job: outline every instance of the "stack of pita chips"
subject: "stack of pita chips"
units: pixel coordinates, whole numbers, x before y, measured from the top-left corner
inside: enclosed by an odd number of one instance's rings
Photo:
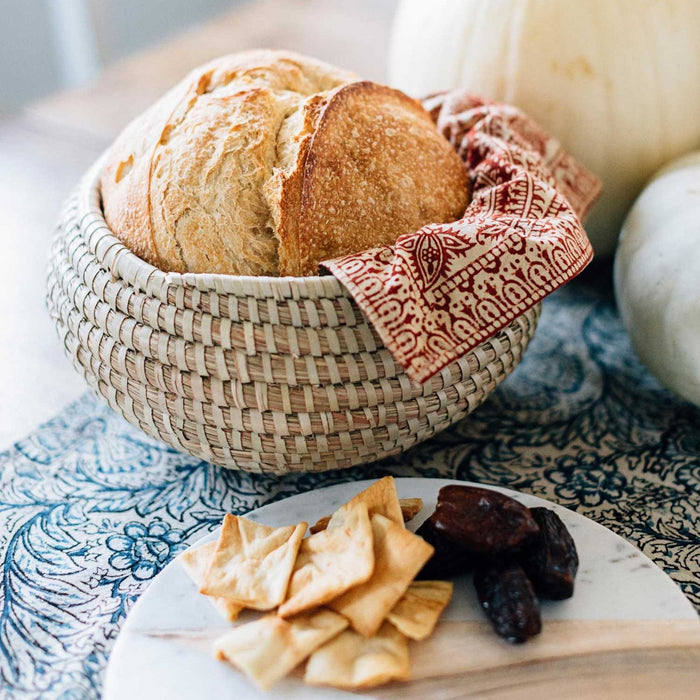
[[[304,538],[308,523],[273,528],[229,514],[224,519],[219,540],[185,552],[178,560],[225,617],[233,622],[244,608],[269,612],[256,621],[236,626],[215,643],[215,655],[244,672],[259,688],[268,689],[307,658],[304,680],[309,683],[349,689],[367,688],[394,680],[406,680],[410,677],[408,639],[421,640],[430,635],[452,594],[451,582],[413,580],[433,552],[433,547],[403,525],[423,507],[419,498],[399,501],[392,476],[381,479],[311,528],[311,536]]]

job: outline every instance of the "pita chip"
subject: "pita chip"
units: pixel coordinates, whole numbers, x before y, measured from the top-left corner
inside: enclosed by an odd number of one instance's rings
[[[451,598],[453,590],[453,583],[444,581],[414,581],[387,616],[387,620],[393,624],[401,633],[412,639],[420,641],[431,635],[439,617]]]
[[[319,519],[314,525],[310,526],[309,531],[312,535],[323,531],[327,528],[329,523],[332,516],[328,515]]]
[[[368,513],[371,520],[373,515],[378,513],[399,525],[403,527],[404,522],[394,480],[392,476],[387,476],[375,482],[369,487],[358,494],[345,505],[349,505],[358,502],[362,502],[367,505]]]
[[[414,577],[433,553],[433,547],[420,537],[385,517],[376,513],[371,519],[375,565],[371,578],[364,583],[354,587],[328,603],[329,607],[347,618],[354,630],[366,637],[370,637],[377,632],[386,616],[405,592]]]
[[[206,572],[210,565],[217,543],[213,541],[185,551],[177,557],[176,561],[182,566],[198,587],[202,586]],[[224,598],[207,596],[212,603],[223,615],[228,621],[235,621],[244,607],[235,601]]]
[[[333,515],[326,530],[310,536],[302,541],[288,589],[288,599],[280,606],[278,614],[287,617],[328,602],[352,587],[368,580],[373,573],[374,565],[373,535],[366,504],[357,500],[342,507]]]
[[[231,599],[248,608],[260,610],[269,610],[278,606],[284,600],[299,548],[308,524],[304,522],[290,526],[274,528],[237,516],[227,514],[224,519],[220,536],[200,592],[206,595]]]
[[[399,502],[404,522],[407,522],[413,519],[423,508],[423,502],[421,498],[407,498],[405,499],[399,499]]]
[[[399,503],[404,523],[408,522],[414,518],[423,508],[423,502],[421,498],[407,498],[405,499],[399,499]],[[332,516],[328,515],[321,518],[312,526],[308,529],[312,535],[326,529],[330,521]]]
[[[388,623],[384,623],[376,635],[368,639],[350,630],[346,630],[312,654],[307,664],[304,679],[308,683],[347,689],[369,688],[394,680],[408,680],[410,676],[408,643],[406,638]]]
[[[221,660],[226,660],[241,670],[261,689],[268,690],[319,647],[343,631],[348,623],[343,617],[327,609],[321,609],[286,620],[272,614],[247,624],[236,627],[216,641],[214,648],[215,656]]]

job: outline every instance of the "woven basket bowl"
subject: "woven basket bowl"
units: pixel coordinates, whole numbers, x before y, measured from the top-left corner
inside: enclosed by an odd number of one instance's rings
[[[281,473],[328,470],[369,462],[402,451],[437,433],[474,410],[517,365],[538,324],[539,306],[523,314],[507,328],[421,385],[407,378],[347,292],[334,277],[261,278],[220,275],[164,273],[133,255],[110,231],[101,212],[98,163],[89,171],[67,204],[54,239],[48,277],[48,303],[66,352],[90,386],[130,423],[171,446],[221,466],[259,472]]]

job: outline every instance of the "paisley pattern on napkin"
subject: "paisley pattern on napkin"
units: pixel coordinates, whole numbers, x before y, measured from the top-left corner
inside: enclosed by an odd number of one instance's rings
[[[88,393],[51,422],[0,455],[0,695],[21,698],[99,698],[109,651],[130,608],[152,580],[174,556],[217,526],[226,511],[241,514],[269,502],[325,485],[384,475],[446,477],[498,484],[550,499],[591,517],[634,543],[675,579],[700,611],[700,411],[668,394],[643,368],[633,355],[608,290],[603,293],[577,280],[545,301],[539,329],[521,364],[478,412],[405,454],[368,466],[333,472],[274,477],[227,471],[176,452],[144,435]]]
[[[491,103],[456,90],[427,99],[424,104],[466,164],[472,185],[472,199],[462,219],[453,223],[428,225],[417,232],[401,236],[393,247],[379,248],[325,262],[324,266],[340,280],[372,323],[384,343],[412,379],[424,381],[507,326],[513,320],[578,273],[589,263],[593,251],[579,221],[600,192],[600,183],[517,108]]]

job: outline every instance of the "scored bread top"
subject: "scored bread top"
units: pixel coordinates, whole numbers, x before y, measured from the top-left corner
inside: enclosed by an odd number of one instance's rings
[[[356,80],[352,74],[290,52],[256,51],[223,57],[195,70],[125,129],[109,152],[101,183],[105,220],[118,237],[139,256],[163,270],[251,275],[316,275],[319,261],[393,242],[399,235],[414,231],[426,223],[451,221],[461,216],[469,200],[465,166],[419,104],[396,90]]]
[[[109,226],[128,247],[141,257],[163,270],[260,275],[279,275],[277,245],[263,186],[272,177],[278,156],[278,136],[286,118],[293,116],[309,96],[328,90],[354,79],[354,75],[313,60],[282,52],[257,51],[225,56],[194,70],[143,115],[132,122],[112,146],[101,180],[104,213]]]

